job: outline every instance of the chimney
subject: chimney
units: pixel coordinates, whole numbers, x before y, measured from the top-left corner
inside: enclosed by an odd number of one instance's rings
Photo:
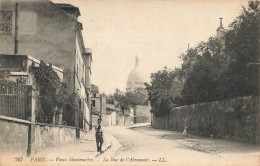
[[[222,20],[224,18],[219,18],[220,20],[220,27],[222,28],[223,27]]]
[[[135,66],[136,68],[139,64],[139,58],[140,57],[136,56],[135,61]]]

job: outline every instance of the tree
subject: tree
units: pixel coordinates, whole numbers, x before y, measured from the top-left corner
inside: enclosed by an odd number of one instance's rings
[[[175,75],[174,71],[165,67],[163,70],[159,71],[156,73],[152,73],[151,76],[151,84],[145,83],[146,87],[146,89],[148,92],[148,99],[151,103],[151,108],[152,106],[151,112],[153,113],[157,116],[161,116],[167,114],[171,108],[173,104],[173,100],[172,93],[171,89],[173,81],[176,75]]]
[[[106,103],[111,104],[115,104],[114,101],[114,95],[110,94],[111,95],[107,95],[106,98]]]
[[[137,105],[145,105],[143,104],[147,103],[147,96],[139,91],[135,91],[125,92],[125,93],[121,91],[118,89],[117,88],[115,94],[114,92],[114,97],[117,102],[118,102],[117,105],[118,106],[121,108],[123,114],[124,114],[130,110],[130,109],[135,107]]]
[[[75,110],[79,108],[78,107],[75,100],[76,96],[75,92],[71,93],[68,91],[66,83],[62,82],[56,72],[52,68],[52,64],[46,65],[42,60],[37,68],[34,63],[30,67],[30,71],[33,76],[35,86],[39,94],[38,94],[36,102],[37,109],[36,110],[36,122],[47,123],[57,124],[57,120],[60,125],[62,122],[62,118],[58,119],[60,114],[66,114],[70,113],[69,119],[68,117],[66,124],[70,125],[74,125],[74,119],[70,116],[75,114]]]
[[[196,48],[188,50],[187,54],[182,54],[183,63],[179,73],[185,78],[183,89],[180,98],[179,103],[184,104],[189,104],[201,102],[205,102],[246,95],[259,95],[259,41],[258,43],[259,35],[260,12],[259,5],[260,5],[259,1],[250,1],[247,10],[244,6],[242,12],[230,25],[230,30],[227,32],[225,40],[225,48],[223,45],[218,39],[212,37],[211,36],[207,42],[200,42]]]
[[[222,74],[225,73],[227,66],[227,57],[224,53],[223,48],[219,40],[215,38],[210,37],[207,42],[202,42],[194,49],[191,48],[193,56],[197,58],[194,60],[192,65],[188,66],[182,65],[182,70],[184,71],[184,75],[185,79],[184,84],[181,95],[181,100],[180,104],[190,104],[202,102],[207,102],[211,101],[218,100],[221,93],[221,88],[219,87],[221,79]],[[188,51],[186,57],[191,53],[191,51]]]
[[[259,51],[260,10],[260,1],[250,1],[247,10],[244,6],[241,14],[229,25],[230,29],[226,34],[224,42],[217,38],[211,37],[205,42],[200,42],[197,47],[190,49],[179,57],[184,61],[181,67],[174,70],[168,70],[167,68],[151,75],[152,80],[150,84],[146,84],[146,89],[147,89],[152,108],[151,112],[155,113],[155,115],[163,115],[168,113],[172,106],[198,103],[203,102],[207,102],[240,96],[251,95],[259,95],[259,66],[260,62]],[[183,85],[182,90],[180,95],[176,97],[171,95],[171,86],[174,86],[173,81],[176,77]]]
[[[232,97],[246,95],[259,95],[259,70],[255,70],[255,73],[248,72],[248,65],[251,63],[259,63],[259,43],[260,5],[260,1],[249,1],[247,10],[244,6],[241,14],[229,25],[230,29],[226,35],[226,53],[229,57],[230,60],[229,65],[225,79],[226,80],[223,84],[228,85],[227,90],[224,96]],[[250,74],[254,78],[252,82],[249,78]]]
[[[177,72],[179,77],[186,78],[187,74],[192,70],[192,65],[195,63],[199,56],[198,50],[193,48],[191,48],[187,51],[186,55],[185,53],[180,56],[180,57],[183,61],[181,68],[182,69],[177,69],[176,72]]]

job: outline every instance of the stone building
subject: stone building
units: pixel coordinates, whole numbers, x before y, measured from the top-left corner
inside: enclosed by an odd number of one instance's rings
[[[92,107],[91,105],[92,109],[92,113],[96,115],[97,115],[103,119],[105,119],[106,111],[106,98],[100,95],[99,92],[98,86],[92,84],[91,87],[91,93]]]
[[[0,47],[0,52],[3,54],[16,54],[29,55],[37,59],[42,60],[47,63],[50,63],[62,69],[64,82],[66,83],[70,92],[75,92],[77,95],[77,99],[78,106],[83,113],[85,118],[84,128],[89,130],[90,116],[91,118],[89,109],[90,103],[90,83],[91,69],[92,53],[90,49],[86,49],[82,35],[83,26],[78,20],[80,13],[79,8],[68,4],[56,4],[49,0],[29,0],[31,1],[23,0],[2,0],[0,3],[0,40],[2,41]]]
[[[216,35],[217,38],[220,42],[224,49],[225,45],[225,37],[227,30],[223,27],[222,20],[224,18],[220,18],[220,25],[217,29],[216,31],[217,33],[217,37]]]
[[[118,119],[118,113],[119,115],[117,108],[116,110],[116,106],[113,104],[106,104],[106,113],[105,126],[112,126],[116,125],[117,117]]]
[[[150,106],[137,105],[134,109],[135,116],[134,117],[134,123],[140,123],[151,122],[151,119]]]
[[[144,82],[145,84],[147,81],[146,77],[145,79],[145,74],[141,67],[139,63],[139,59],[138,56],[136,56],[135,61],[135,65],[134,67],[130,73],[128,77],[126,88],[126,90],[127,92],[137,90],[141,92],[146,93]]]
[[[146,87],[144,84],[149,81],[147,80],[145,76],[145,72],[143,70],[140,65],[138,56],[136,56],[135,61],[135,65],[128,77],[126,88],[126,92],[134,91],[138,91],[144,94],[147,94],[147,92],[145,88]],[[146,122],[151,120],[150,109],[150,107],[148,106],[142,105],[138,105],[133,109],[132,109],[129,116],[127,120],[124,121],[129,121],[129,124],[134,123],[141,123]]]
[[[10,55],[0,54],[0,79],[4,79],[3,78],[14,82],[18,82],[25,85],[33,85],[33,80],[32,75],[30,72],[30,67],[33,63],[35,67],[39,67],[40,65],[40,61],[28,55]],[[63,81],[63,70],[53,65],[51,66],[53,71],[56,72],[61,81]],[[51,64],[45,64],[49,66]]]

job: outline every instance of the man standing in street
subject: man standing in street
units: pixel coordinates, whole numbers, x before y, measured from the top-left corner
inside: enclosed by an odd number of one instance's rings
[[[103,137],[103,132],[101,124],[102,120],[100,117],[98,120],[98,123],[95,127],[95,133],[96,131],[95,135],[96,137],[97,151],[102,152]]]

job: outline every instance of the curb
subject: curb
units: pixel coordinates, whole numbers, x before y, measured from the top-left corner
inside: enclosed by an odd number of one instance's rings
[[[101,156],[103,157],[106,156],[108,157],[109,155],[109,157],[116,153],[117,150],[122,146],[115,137],[110,134],[105,128],[104,130],[106,131],[104,135],[104,143],[106,143],[105,147],[103,151],[103,153],[101,153],[97,154],[95,158],[97,158]]]
[[[104,139],[103,148],[103,152],[96,152],[97,154],[96,153],[95,158],[99,157],[100,155],[104,153],[110,148],[111,148],[111,141],[108,139],[107,134],[108,133],[104,133],[103,135]]]

